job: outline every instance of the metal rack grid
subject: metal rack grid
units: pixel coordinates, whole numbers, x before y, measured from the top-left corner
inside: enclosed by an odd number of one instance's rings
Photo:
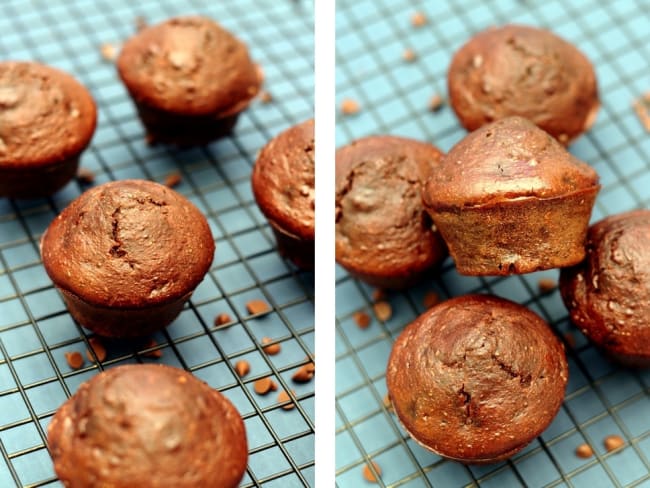
[[[181,172],[183,181],[177,188],[206,214],[217,243],[214,265],[176,321],[154,337],[163,356],[158,360],[147,356],[143,345],[108,343],[108,359],[99,365],[87,362],[79,371],[72,371],[64,359],[65,351],[85,351],[90,333],[73,322],[40,264],[38,240],[54,216],[85,189],[75,180],[51,198],[31,201],[0,201],[0,486],[59,486],[45,445],[47,425],[58,406],[84,381],[106,368],[133,362],[160,362],[185,368],[225,394],[239,410],[245,421],[250,451],[248,469],[241,486],[312,486],[314,482],[314,383],[296,384],[290,379],[294,371],[314,357],[313,273],[301,272],[277,254],[273,237],[253,198],[248,179],[258,150],[278,132],[313,115],[313,4],[288,0],[247,0],[227,2],[156,0],[133,2],[128,0],[96,1],[31,0],[1,2],[0,7],[0,59],[39,60],[72,73],[91,90],[99,106],[98,127],[91,146],[84,154],[80,164],[96,173],[96,184],[115,179],[146,178],[162,182],[170,172]],[[116,46],[135,32],[137,16],[152,24],[188,12],[212,16],[248,44],[253,59],[263,67],[266,88],[273,96],[271,103],[254,102],[240,118],[232,136],[200,148],[181,150],[164,146],[147,146],[139,120],[112,62],[102,58],[99,47],[106,42]],[[261,398],[253,391],[253,381],[271,374],[281,389],[295,391],[296,408],[286,412],[273,394]],[[255,297],[270,303],[272,312],[262,317],[250,317],[244,304]],[[281,354],[267,357],[259,345],[265,335],[282,344]],[[250,361],[252,373],[240,380],[232,365],[241,358]],[[235,323],[226,327],[214,327],[214,317],[221,312],[229,313]]]
[[[372,314],[372,290],[337,268],[336,299],[336,479],[339,488],[363,486],[362,468],[373,459],[381,468],[380,486],[437,487],[472,486],[650,486],[650,372],[627,370],[607,362],[570,323],[558,291],[541,295],[537,284],[540,277],[558,278],[557,270],[506,278],[461,277],[448,259],[435,279],[405,292],[390,294],[393,316],[383,324]],[[447,105],[434,114],[427,109],[430,98],[436,93],[446,97],[446,71],[453,52],[473,34],[491,25],[521,23],[547,27],[579,46],[595,64],[603,106],[593,129],[571,146],[572,153],[596,167],[603,184],[592,219],[650,204],[650,139],[633,112],[631,102],[650,89],[650,5],[647,0],[595,1],[469,0],[426,1],[340,0],[337,4],[336,96],[338,107],[346,97],[359,102],[360,112],[353,116],[339,113],[336,130],[337,147],[363,135],[388,133],[430,141],[446,151],[466,134]],[[565,341],[570,368],[570,378],[564,403],[555,421],[542,435],[509,461],[494,465],[469,467],[435,456],[414,443],[383,404],[386,362],[393,342],[405,325],[424,311],[423,296],[432,289],[442,298],[474,292],[490,292],[524,304],[545,318]],[[622,434],[627,446],[619,452],[607,453],[602,444],[605,435]],[[374,320],[367,330],[359,330],[351,315],[358,310],[366,311]],[[588,442],[596,452],[591,459],[579,459],[573,451],[581,442]],[[417,11],[424,13],[429,23],[419,28],[412,27],[409,17]],[[418,58],[409,64],[401,58],[405,48],[413,49]]]

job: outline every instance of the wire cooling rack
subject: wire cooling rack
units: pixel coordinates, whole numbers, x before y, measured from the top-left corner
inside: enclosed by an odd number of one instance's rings
[[[64,360],[64,352],[86,350],[89,333],[75,324],[43,269],[38,250],[39,238],[56,214],[85,189],[74,180],[50,199],[27,201],[0,200],[0,486],[59,486],[45,443],[46,427],[55,411],[78,386],[104,368],[135,362],[161,362],[187,369],[226,395],[244,417],[250,451],[248,469],[241,486],[292,487],[314,485],[314,383],[296,384],[290,379],[294,371],[313,357],[314,338],[313,273],[301,272],[277,255],[272,234],[253,199],[249,179],[257,151],[278,132],[313,115],[313,6],[308,2],[285,0],[242,0],[235,2],[124,1],[32,0],[0,3],[0,59],[38,60],[70,72],[91,90],[99,106],[98,127],[91,146],[84,154],[80,164],[96,173],[96,183],[125,178],[146,178],[162,182],[169,173],[181,172],[183,181],[177,188],[206,214],[217,244],[215,263],[174,324],[154,337],[163,356],[159,359],[147,357],[141,348],[108,344],[108,358],[100,365],[89,363],[73,372]],[[138,16],[150,23],[187,13],[200,13],[216,19],[248,44],[253,59],[263,67],[266,89],[274,96],[270,103],[255,101],[240,118],[232,136],[201,148],[183,150],[146,144],[142,127],[112,62],[102,58],[101,45],[110,44],[119,52],[120,43],[135,32]],[[271,375],[283,390],[294,390],[298,408],[283,410],[275,392],[262,398],[253,392],[254,380]],[[245,304],[249,299],[263,299],[273,307],[265,317],[250,319]],[[267,356],[259,346],[264,335],[282,344],[279,355]],[[251,374],[240,380],[232,365],[242,358],[251,362]],[[228,313],[236,323],[226,328],[215,328],[213,320],[219,313]]]
[[[558,280],[557,270],[506,278],[460,277],[449,259],[435,279],[411,290],[389,295],[394,315],[384,323],[373,316],[371,289],[337,268],[336,301],[336,456],[337,484],[340,488],[363,486],[362,469],[373,459],[381,469],[380,486],[426,487],[485,486],[573,486],[577,487],[650,486],[650,371],[629,371],[607,362],[569,322],[558,291],[541,295],[537,287],[540,277]],[[389,133],[433,142],[446,152],[466,134],[447,104],[437,112],[428,111],[429,100],[436,94],[446,97],[446,71],[452,55],[471,35],[491,25],[513,22],[547,27],[576,44],[595,63],[603,105],[594,128],[571,147],[572,152],[595,167],[603,184],[592,219],[650,204],[650,138],[637,119],[631,106],[633,100],[650,90],[650,2],[643,0],[602,2],[595,0],[492,0],[405,1],[391,0],[339,0],[336,7],[337,39],[336,99],[339,105],[347,98],[357,101],[361,109],[355,116],[338,115],[336,134],[338,147],[364,135]],[[480,467],[466,467],[431,454],[414,443],[384,406],[386,364],[393,341],[407,324],[424,311],[423,296],[432,289],[443,298],[474,292],[490,292],[526,305],[549,321],[565,342],[570,368],[570,378],[564,403],[555,421],[540,437],[506,463]],[[602,439],[611,433],[623,436],[627,447],[615,453],[606,453]],[[351,315],[360,309],[374,317],[370,328],[360,331]],[[574,454],[576,446],[586,441],[596,450],[593,458],[581,459]],[[411,14],[422,11],[429,22],[420,28],[411,26]],[[411,48],[418,57],[410,63],[402,59],[404,50]]]

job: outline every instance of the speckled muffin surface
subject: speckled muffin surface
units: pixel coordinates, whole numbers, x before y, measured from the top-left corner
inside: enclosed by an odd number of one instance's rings
[[[482,127],[466,136],[444,156],[439,170],[433,173],[427,182],[423,195],[424,204],[445,240],[460,273],[472,275],[498,275],[529,272],[576,264],[584,258],[584,244],[588,223],[599,186],[597,173],[589,166],[569,153],[552,137],[522,117],[508,117]]]
[[[561,294],[573,322],[596,344],[618,361],[628,365],[650,367],[650,210],[635,210],[607,217],[591,226],[587,238],[587,254],[585,260],[576,266],[561,270]]]
[[[485,124],[508,116],[517,115],[527,118],[565,144],[589,129],[594,122],[599,108],[598,92],[595,71],[589,60],[576,47],[549,31],[533,27],[517,25],[507,25],[479,32],[455,53],[448,71],[448,87],[451,104],[463,126],[471,131]]]
[[[338,149],[336,155],[336,223],[335,228],[337,261],[353,275],[375,286],[386,288],[402,288],[411,284],[425,271],[446,257],[446,249],[438,233],[432,230],[432,223],[424,211],[421,196],[422,182],[433,172],[437,171],[442,153],[433,145],[409,139],[392,136],[368,136]]]
[[[411,436],[424,447],[445,457],[472,464],[494,462],[510,457],[524,447],[551,423],[562,403],[568,378],[568,368],[563,347],[546,323],[535,314],[524,307],[501,298],[483,295],[469,295],[449,300],[435,306],[419,317],[405,329],[394,344],[388,364],[386,380],[390,397],[398,418]]]
[[[74,395],[59,408],[48,427],[48,441],[57,475],[67,488],[115,487],[187,488],[202,486],[236,487],[243,476],[247,461],[247,444],[244,423],[234,406],[221,394],[185,371],[164,365],[121,365],[99,374],[82,384]]]

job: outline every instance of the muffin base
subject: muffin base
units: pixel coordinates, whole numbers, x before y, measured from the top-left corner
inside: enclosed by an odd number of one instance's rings
[[[4,168],[0,166],[0,197],[23,199],[37,198],[49,196],[59,190],[75,177],[79,164],[80,156],[76,155],[59,162],[37,166],[28,165],[20,168]]]
[[[282,229],[275,222],[268,220],[276,239],[278,252],[284,257],[291,260],[295,265],[304,270],[310,271],[314,269],[315,257],[314,240],[303,239]]]
[[[185,303],[191,296],[191,292],[172,302],[150,307],[125,309],[94,305],[83,300],[76,295],[65,290],[58,288],[71,315],[79,324],[101,336],[115,338],[132,338],[146,336],[167,326],[179,315]]]

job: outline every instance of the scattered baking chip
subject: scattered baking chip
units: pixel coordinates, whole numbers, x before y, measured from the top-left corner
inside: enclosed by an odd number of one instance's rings
[[[271,380],[271,384],[270,389],[272,391],[277,391],[278,387],[277,383],[275,381]]]
[[[418,11],[414,13],[411,17],[411,24],[415,27],[420,27],[426,24],[427,23],[427,19],[424,13]]]
[[[178,172],[174,172],[169,174],[165,177],[164,182],[165,186],[170,187],[168,188],[173,188],[179,185],[182,181],[182,177],[180,173]]]
[[[376,316],[380,321],[385,322],[389,320],[392,316],[392,308],[389,302],[385,301],[380,301],[372,305]]]
[[[157,348],[159,349],[154,349],[150,351],[143,353],[144,356],[154,358],[161,358],[163,354],[162,349]],[[148,342],[144,348],[144,349],[148,349],[156,347],[158,345],[156,341],[152,338]]]
[[[216,316],[214,320],[214,324],[215,326],[219,326],[224,325],[231,322],[232,320],[229,314],[227,313],[220,313],[220,314]]]
[[[141,16],[136,16],[135,21],[135,25],[137,33],[147,27],[147,22],[145,18]]]
[[[97,359],[101,362],[105,360],[107,356],[107,352],[105,347],[101,340],[94,336],[88,339],[89,345]],[[90,362],[95,362],[95,358],[92,353],[90,349],[86,349],[86,356]]]
[[[240,360],[235,363],[234,369],[240,378],[246,376],[250,371],[250,364],[248,361],[244,360]]]
[[[635,100],[633,103],[633,107],[638,118],[646,131],[646,132],[650,132],[650,114],[648,110],[647,101],[645,104],[645,95],[643,100]]]
[[[103,58],[107,61],[114,61],[117,55],[117,51],[114,45],[110,43],[103,43],[100,48],[101,54]]]
[[[586,459],[592,457],[594,453],[592,448],[589,444],[583,443],[578,446],[575,451],[576,456],[580,458]]]
[[[76,177],[77,181],[82,184],[90,184],[94,183],[95,179],[95,175],[93,171],[87,168],[80,167],[77,172]]]
[[[341,104],[341,110],[344,115],[352,115],[358,113],[360,110],[360,106],[358,102],[352,99],[344,99]]]
[[[67,363],[69,367],[75,370],[80,369],[84,364],[84,359],[81,353],[77,351],[73,351],[64,353],[65,358]]]
[[[609,452],[616,450],[620,448],[625,445],[624,439],[619,435],[610,435],[605,438],[603,442],[605,449]]]
[[[269,393],[273,388],[273,382],[270,377],[265,377],[255,381],[254,386],[254,390],[257,394],[261,395],[265,395]]]
[[[442,107],[444,103],[442,96],[439,94],[435,94],[430,98],[428,106],[429,111],[434,112],[435,112],[439,111]]]
[[[263,348],[264,352],[269,355],[274,355],[278,354],[281,350],[281,345],[278,343],[271,343],[274,341],[268,337],[263,337],[261,341]]]
[[[306,383],[310,381],[314,377],[315,371],[315,364],[311,362],[302,366],[293,374],[292,379],[294,382],[301,383]]]
[[[369,464],[366,464],[363,469],[363,476],[368,482],[375,483],[377,482],[375,475],[371,469]],[[378,476],[381,476],[381,469],[379,465],[375,462],[371,461],[373,467]]]
[[[540,278],[538,282],[538,289],[541,294],[546,294],[550,293],[556,289],[558,285],[556,280],[549,278]]]
[[[373,302],[377,302],[382,301],[387,299],[387,293],[384,289],[377,288],[373,290],[372,294],[372,298]]]
[[[247,302],[246,305],[247,311],[252,315],[267,313],[270,311],[270,306],[263,300],[255,299]]]
[[[383,399],[383,403],[385,408],[391,413],[394,413],[394,409],[392,403],[388,394],[386,394]]]
[[[414,62],[417,57],[417,55],[413,49],[409,48],[408,48],[406,49],[405,49],[402,55],[403,60],[407,61],[408,62]]]
[[[423,304],[426,309],[428,309],[434,306],[440,302],[440,300],[439,296],[436,292],[430,291],[425,294],[425,295],[423,299]]]
[[[265,90],[262,90],[259,95],[260,102],[264,103],[265,104],[270,103],[273,99],[271,93]]]
[[[295,406],[295,405],[287,392],[283,390],[278,394],[277,401],[280,403],[284,403],[290,401],[292,401],[291,402],[281,407],[285,410],[290,410],[296,407]],[[292,390],[293,395],[295,396],[295,391]]]
[[[371,317],[366,313],[362,311],[358,311],[353,313],[353,318],[355,322],[359,328],[364,329],[368,328],[371,322]]]

